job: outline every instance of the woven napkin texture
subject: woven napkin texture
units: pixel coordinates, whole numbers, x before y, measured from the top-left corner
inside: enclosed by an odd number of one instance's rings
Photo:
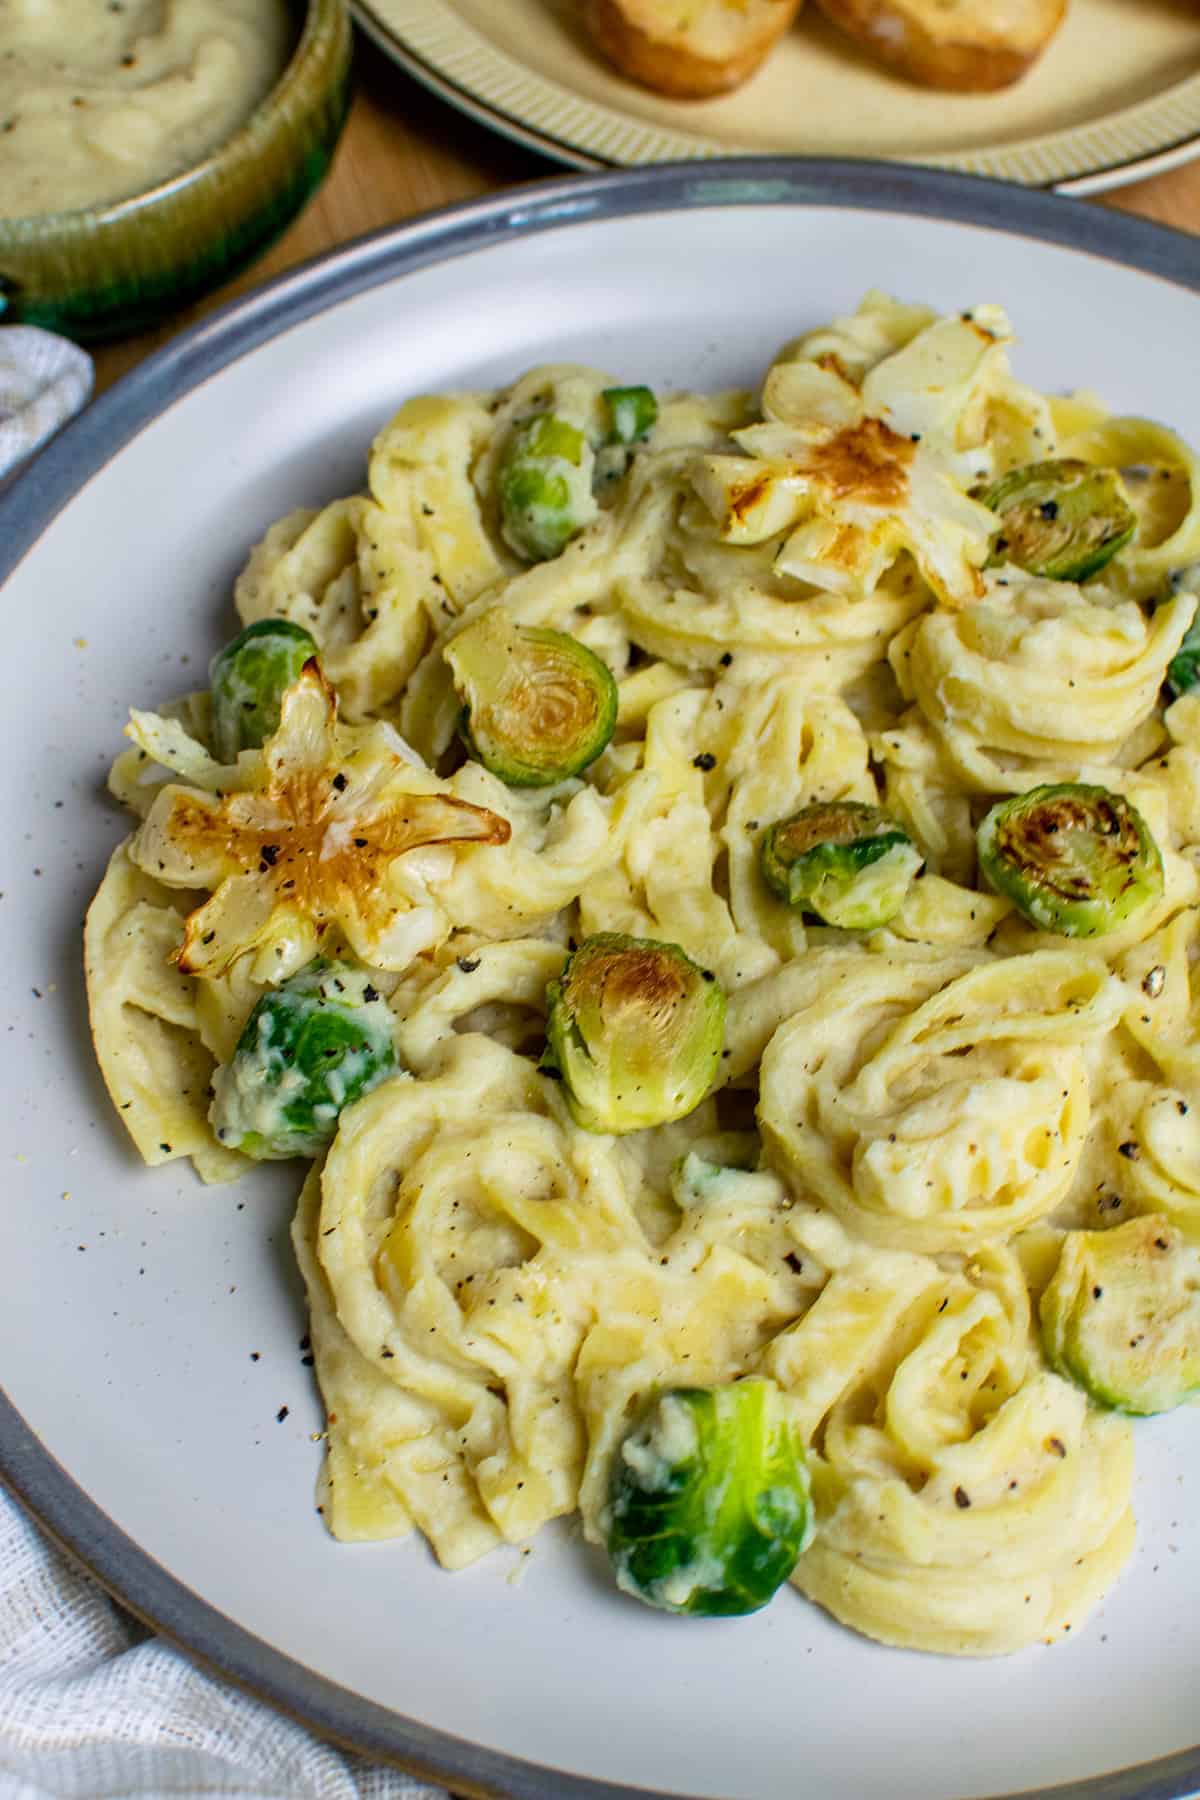
[[[0,327],[0,483],[87,403],[93,387],[93,366],[89,355],[67,340],[39,328],[18,325]]]
[[[208,1675],[125,1614],[105,1593],[42,1537],[14,1501],[0,1490],[0,1795],[5,1800],[277,1800],[448,1800],[444,1792],[324,1744],[291,1721]]]

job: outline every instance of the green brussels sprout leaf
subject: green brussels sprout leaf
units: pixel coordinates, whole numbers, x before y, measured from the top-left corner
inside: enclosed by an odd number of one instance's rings
[[[210,1118],[220,1142],[259,1161],[315,1155],[333,1139],[341,1109],[398,1071],[391,1010],[363,971],[346,964],[317,959],[299,973],[263,995],[252,1010],[231,1059],[216,1072]]]
[[[593,451],[583,430],[550,413],[542,413],[513,428],[500,461],[498,481],[502,534],[511,547],[527,561],[545,561],[558,556],[570,540],[596,515],[597,507],[592,492]]]
[[[651,388],[644,386],[606,388],[601,395],[608,418],[607,444],[630,446],[645,439],[657,421],[658,413],[657,401]]]
[[[1011,472],[976,496],[1000,517],[1000,531],[993,545],[992,565],[1011,561],[1033,575],[1078,583],[1099,572],[1133,536],[1137,521],[1116,471],[1073,460],[1055,460],[1029,465]]]
[[[1200,688],[1200,606],[1197,612],[1176,654],[1168,664],[1166,674],[1167,683],[1176,698]]]
[[[503,606],[490,610],[449,642],[444,651],[461,701],[460,731],[471,755],[505,783],[515,787],[549,786],[581,772],[602,752],[612,737],[618,710],[618,687],[609,669],[591,650],[567,634],[549,629],[517,625]]]
[[[694,963],[677,945],[606,933],[587,938],[567,961],[561,978],[547,985],[547,1046],[542,1066],[560,1073],[570,1114],[587,1131],[626,1133],[681,1118],[692,1112],[708,1092],[717,1071],[724,1036],[725,996],[714,976]]]
[[[1040,786],[993,806],[979,826],[977,838],[979,866],[993,887],[1040,929],[1070,937],[1091,937],[1111,932],[1164,892],[1161,854],[1142,815],[1120,795],[1102,787],[1065,783]]]
[[[1148,1215],[1109,1230],[1067,1232],[1055,1273],[1040,1300],[1040,1320],[1047,1357],[1055,1369],[1084,1388],[1097,1403],[1125,1413],[1144,1415],[1170,1410],[1200,1391],[1200,1250],[1189,1244],[1179,1230],[1160,1217]]]
[[[760,843],[760,866],[767,885],[789,905],[813,914],[829,924],[846,929],[871,929],[883,924],[900,909],[923,860],[904,828],[877,808],[858,802],[815,803],[770,826]]]
[[[260,747],[279,727],[282,695],[297,681],[305,664],[317,656],[317,644],[307,631],[284,618],[266,618],[251,623],[214,657],[210,669],[213,746],[220,761],[231,763],[242,749]]]
[[[751,1377],[726,1386],[673,1389],[652,1398],[617,1449],[613,1462],[606,1513],[607,1544],[619,1587],[649,1604],[676,1613],[724,1616],[743,1615],[762,1608],[791,1574],[813,1531],[808,1468],[783,1396],[772,1381]]]

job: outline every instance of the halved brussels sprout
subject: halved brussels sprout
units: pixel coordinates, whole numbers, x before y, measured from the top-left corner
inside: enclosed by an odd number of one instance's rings
[[[608,418],[607,443],[629,446],[644,440],[657,421],[658,409],[655,395],[649,387],[643,386],[615,387],[603,390],[601,396]]]
[[[1179,1230],[1159,1216],[1140,1217],[1109,1230],[1068,1232],[1056,1271],[1042,1295],[1039,1312],[1047,1357],[1057,1371],[1078,1383],[1101,1405],[1140,1416],[1170,1410],[1200,1391],[1200,1251],[1188,1243]]]
[[[552,629],[517,625],[504,607],[495,607],[450,641],[444,652],[462,702],[459,729],[472,756],[511,787],[548,786],[581,772],[604,750],[613,735],[619,702],[617,685],[609,669],[591,650],[569,635]]]
[[[993,545],[992,563],[1011,561],[1035,576],[1080,583],[1103,568],[1133,536],[1137,521],[1115,470],[1065,458],[1016,468],[977,497],[1001,518],[1001,530]]]
[[[232,762],[241,749],[260,747],[279,727],[281,696],[298,678],[306,662],[317,657],[317,645],[309,632],[283,618],[266,618],[251,623],[215,656],[210,667],[212,737],[216,756],[223,762]]]
[[[1200,686],[1200,607],[1176,654],[1167,665],[1166,682],[1176,697],[1192,692]]]
[[[397,1071],[392,1012],[363,971],[343,963],[317,959],[299,973],[263,995],[252,1010],[231,1059],[216,1072],[210,1118],[221,1144],[259,1160],[314,1156],[333,1139],[341,1110]]]
[[[542,413],[514,427],[505,447],[499,467],[498,486],[503,537],[519,555],[531,561],[549,560],[559,555],[569,541],[596,515],[597,505],[592,492],[593,451],[583,430],[552,413]]]
[[[883,924],[900,909],[923,860],[904,827],[877,808],[860,802],[813,803],[767,829],[760,843],[760,866],[767,885],[789,905],[812,913],[829,924],[845,929],[871,929]]]
[[[542,1065],[560,1072],[569,1109],[579,1126],[594,1132],[626,1133],[685,1117],[703,1100],[717,1072],[724,1035],[725,996],[713,974],[700,968],[676,945],[605,932],[586,939],[567,961],[560,979],[547,985],[547,1047]]]
[[[1065,783],[1039,786],[992,807],[977,829],[979,866],[993,887],[1039,928],[1072,938],[1107,934],[1163,893],[1163,870],[1160,852],[1142,815],[1122,796],[1099,786]]]
[[[676,1613],[726,1616],[752,1613],[766,1604],[791,1573],[813,1530],[809,1475],[803,1451],[777,1386],[766,1379],[748,1378],[723,1387],[672,1389],[652,1399],[615,1452],[607,1508],[607,1545],[619,1587],[649,1604]]]

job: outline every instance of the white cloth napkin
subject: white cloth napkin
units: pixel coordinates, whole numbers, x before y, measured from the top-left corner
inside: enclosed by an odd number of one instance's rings
[[[14,1501],[0,1490],[0,1795],[5,1800],[277,1800],[448,1800],[443,1791],[323,1744],[297,1724],[208,1675],[124,1613],[100,1588],[44,1540]]]
[[[94,375],[91,357],[68,340],[34,326],[0,326],[0,485],[86,403],[92,391]]]

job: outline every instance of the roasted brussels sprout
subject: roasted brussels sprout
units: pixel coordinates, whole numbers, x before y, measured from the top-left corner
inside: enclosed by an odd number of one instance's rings
[[[1079,583],[1101,570],[1133,536],[1137,521],[1115,471],[1074,460],[1053,460],[1013,470],[977,497],[1001,518],[1000,532],[993,545],[992,563],[1013,562],[1033,575]]]
[[[594,1132],[625,1133],[678,1119],[692,1112],[708,1091],[717,1070],[724,1034],[725,996],[713,974],[700,968],[676,945],[603,932],[587,939],[569,958],[560,979],[547,985],[547,1047],[542,1066],[559,1072],[572,1116],[581,1127]]]
[[[1200,687],[1200,606],[1197,614],[1184,637],[1179,649],[1167,666],[1166,677],[1168,685],[1176,697],[1193,692]]]
[[[648,1603],[677,1614],[742,1615],[763,1607],[790,1574],[813,1532],[809,1477],[804,1454],[777,1386],[766,1379],[748,1378],[723,1387],[672,1389],[652,1399],[615,1452],[606,1515],[607,1543],[619,1587]]]
[[[609,420],[606,443],[630,446],[645,439],[656,422],[658,415],[657,402],[652,390],[645,386],[605,388],[600,395]]]
[[[1098,786],[1064,783],[1039,786],[992,807],[976,833],[980,868],[995,889],[1009,899],[1024,916],[1041,929],[1069,937],[1097,937],[1113,930],[1164,891],[1161,855],[1142,815],[1122,796]]]
[[[612,737],[618,709],[618,688],[607,666],[581,642],[557,630],[517,625],[504,607],[493,608],[448,643],[444,653],[461,700],[460,732],[472,756],[511,787],[549,786],[581,772],[602,752]]]
[[[212,733],[215,752],[221,761],[231,762],[242,749],[259,747],[279,726],[281,696],[298,678],[306,662],[318,655],[316,642],[306,630],[283,618],[265,618],[250,624],[215,656],[210,667]]]
[[[541,413],[514,427],[502,454],[498,476],[502,534],[521,557],[534,562],[553,559],[598,512],[592,489],[594,453],[583,430],[551,413]]]
[[[1058,1266],[1040,1301],[1040,1318],[1046,1353],[1053,1367],[1083,1387],[1099,1404],[1138,1416],[1170,1410],[1200,1390],[1200,1252],[1162,1217],[1140,1217],[1107,1231],[1069,1231],[1064,1241]]]
[[[882,925],[899,910],[923,860],[903,826],[876,808],[859,802],[814,803],[768,828],[760,843],[760,867],[768,886],[791,906],[810,912],[831,925],[847,929],[869,929]]]
[[[296,975],[263,995],[251,1012],[230,1062],[217,1069],[210,1119],[222,1144],[258,1160],[316,1155],[333,1138],[341,1110],[398,1070],[391,1011],[363,971],[342,963],[317,959]]]

